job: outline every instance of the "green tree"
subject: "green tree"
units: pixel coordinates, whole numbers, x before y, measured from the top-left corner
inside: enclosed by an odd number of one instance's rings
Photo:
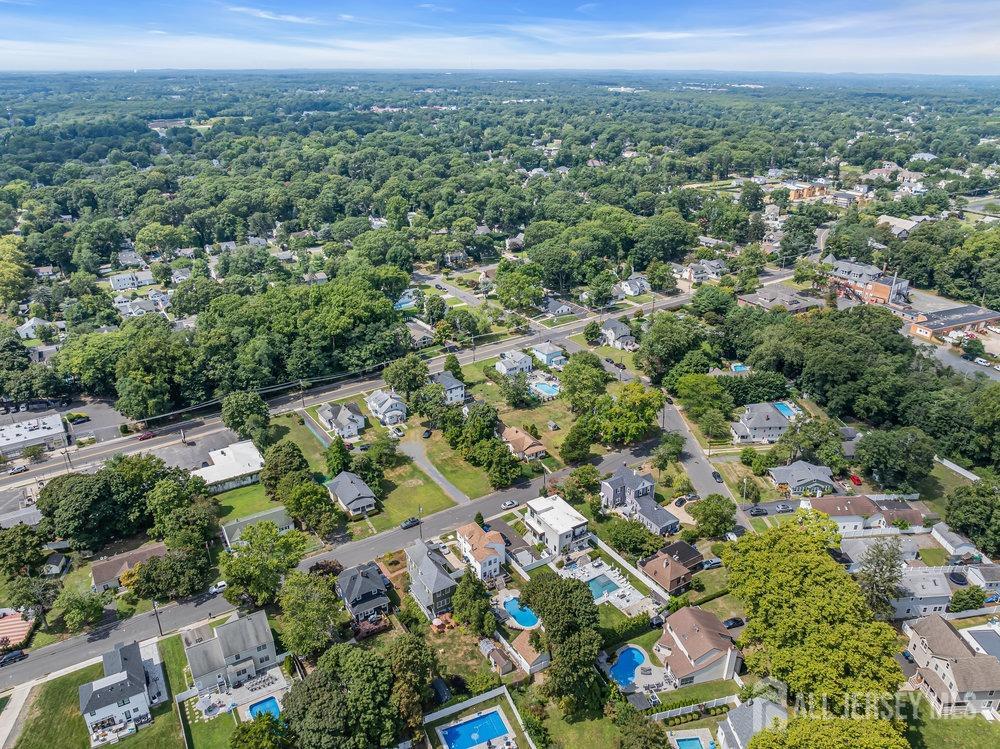
[[[350,470],[351,464],[351,454],[345,442],[341,436],[337,435],[326,449],[324,454],[325,460],[329,475],[332,477],[339,475],[342,471]]]
[[[277,596],[283,576],[297,565],[304,556],[307,544],[305,535],[295,529],[281,534],[273,522],[265,521],[248,526],[242,531],[238,550],[231,552],[223,552],[219,561],[221,575],[229,583],[224,595],[234,605],[247,601],[256,606],[262,606],[273,602]]]
[[[684,435],[678,432],[671,432],[667,431],[661,437],[660,442],[654,451],[652,457],[652,465],[659,471],[667,470],[673,463],[679,461],[685,447],[686,441]]]
[[[918,427],[903,427],[895,430],[873,430],[863,436],[857,446],[855,458],[866,474],[882,486],[894,488],[912,487],[928,476],[933,466],[933,459],[936,452],[933,440]]]
[[[335,590],[330,578],[293,571],[284,580],[278,598],[279,605],[284,613],[284,626],[282,632],[282,642],[293,653],[303,656],[312,656],[325,650],[333,641],[338,615],[343,609],[343,605]]]
[[[11,577],[18,575],[27,575],[38,569],[45,560],[47,553],[43,546],[45,541],[44,535],[34,527],[18,523],[10,528],[0,529],[0,575]]]
[[[50,521],[53,535],[66,539],[77,549],[100,549],[116,536],[115,530],[122,524],[118,509],[107,478],[102,475],[66,474],[50,480],[40,491],[37,506],[42,515]]]
[[[736,303],[733,293],[722,286],[706,285],[697,288],[691,303],[693,309],[703,318],[713,314],[718,317],[724,316]]]
[[[595,400],[605,393],[610,376],[604,369],[599,357],[590,352],[583,351],[571,355],[561,374],[560,380],[562,389],[561,393],[570,404],[571,409],[575,414],[585,413],[591,409]]]
[[[426,362],[414,353],[410,353],[390,364],[383,372],[383,378],[387,385],[403,395],[405,399],[409,400],[410,396],[427,382],[428,376],[428,370]]]
[[[80,591],[69,588],[64,588],[55,601],[54,608],[62,609],[62,617],[67,629],[73,632],[78,632],[99,622],[104,617],[105,599],[104,594],[88,591]]]
[[[242,391],[234,391],[222,399],[221,412],[222,419],[225,426],[235,432],[242,439],[253,439],[256,445],[261,445],[266,438],[267,429],[270,422],[270,412],[267,404],[257,393]]]
[[[446,357],[443,366],[444,371],[448,371],[457,379],[462,382],[465,382],[465,377],[460,363],[457,357],[454,353],[449,353]]]
[[[264,464],[260,474],[260,481],[270,498],[274,498],[279,483],[284,476],[290,473],[309,470],[308,464],[299,447],[295,443],[286,439],[278,442],[267,449],[264,454]]]
[[[376,498],[382,499],[385,493],[384,480],[384,470],[368,453],[362,453],[353,457],[351,470],[361,478],[372,491]]]
[[[706,538],[721,538],[734,529],[736,525],[736,504],[730,499],[720,494],[714,493],[688,506],[688,512],[695,519],[699,535]]]
[[[385,651],[385,655],[393,675],[392,703],[398,712],[407,728],[417,730],[423,723],[422,705],[431,695],[430,685],[434,674],[438,669],[437,660],[433,651],[424,639],[413,634],[406,634],[392,639]]]
[[[894,610],[893,601],[899,598],[904,564],[901,546],[897,537],[887,537],[875,540],[865,552],[861,560],[859,569],[855,577],[868,604],[877,620],[886,621],[891,620]]]
[[[967,486],[956,487],[947,497],[945,519],[952,529],[967,536],[985,553],[990,556],[997,556],[1000,552],[1000,480],[986,478],[980,481]]]
[[[657,313],[650,317],[650,326],[643,336],[635,356],[636,365],[657,384],[668,371],[681,360],[687,352],[700,346],[705,337],[705,333],[698,323],[690,318],[682,318],[672,313]]]
[[[854,749],[908,749],[910,745],[894,724],[887,720],[830,717],[822,718],[798,717],[791,720],[787,726],[773,728],[759,732],[751,738],[749,749],[843,749],[848,746]]]
[[[329,492],[322,486],[310,480],[293,486],[287,493],[282,493],[281,498],[288,513],[322,538],[332,535],[344,521],[344,516],[336,504],[332,502]]]
[[[616,518],[608,522],[605,530],[607,542],[620,553],[634,559],[643,558],[653,554],[663,545],[662,538],[652,533],[640,522],[633,520],[624,520]]]
[[[587,342],[592,345],[598,343],[602,337],[600,324],[595,321],[590,321],[584,328],[583,333]]]
[[[957,612],[980,609],[984,607],[986,602],[987,594],[985,590],[978,586],[970,586],[957,589],[953,594],[949,606],[949,611],[953,612]]]
[[[241,722],[229,738],[229,749],[295,749],[295,743],[292,733],[287,723],[267,712],[261,712],[253,720]]]
[[[537,398],[534,394],[529,385],[526,373],[519,372],[512,376],[504,377],[500,384],[500,391],[506,402],[510,407],[515,409],[524,408],[532,405],[537,402]]]
[[[597,439],[597,431],[591,419],[581,417],[574,422],[560,448],[560,457],[565,463],[572,464],[582,463],[589,458],[591,447]]]
[[[47,614],[53,607],[61,594],[62,584],[59,580],[25,575],[17,575],[6,582],[5,591],[6,604],[13,608],[33,612],[43,627],[47,627]]]

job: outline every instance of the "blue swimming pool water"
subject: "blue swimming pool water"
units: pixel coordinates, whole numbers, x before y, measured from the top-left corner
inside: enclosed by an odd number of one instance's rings
[[[514,620],[521,626],[527,628],[535,626],[538,622],[538,617],[531,609],[521,604],[519,598],[515,597],[504,601],[504,607]]]
[[[615,583],[605,574],[602,574],[588,581],[588,585],[595,600],[607,593],[612,593],[620,587]]]
[[[731,366],[731,371],[736,372],[742,372],[747,371],[751,368],[749,366],[741,363],[732,363]]]
[[[678,749],[705,749],[700,739],[696,737],[688,737],[686,738],[675,739]]]
[[[280,713],[280,707],[276,698],[272,696],[251,705],[248,710],[251,717],[255,718],[259,715],[265,713],[270,713],[273,717],[278,718]]]
[[[535,382],[530,385],[531,387],[540,393],[547,396],[553,397],[558,395],[559,391],[559,386],[546,382]]]
[[[642,651],[638,647],[630,646],[622,650],[619,654],[617,659],[610,669],[610,673],[613,679],[622,687],[627,687],[633,684],[635,679],[635,674],[640,665],[644,662],[645,657]]]
[[[497,709],[483,715],[444,729],[442,733],[447,749],[467,749],[505,735],[507,733],[507,729]]]
[[[787,418],[791,418],[794,416],[794,412],[792,408],[787,404],[783,402],[775,402],[774,405],[777,410],[783,415]]]

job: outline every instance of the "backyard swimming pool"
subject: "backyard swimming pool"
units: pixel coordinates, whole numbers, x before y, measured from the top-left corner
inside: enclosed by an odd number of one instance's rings
[[[508,730],[498,710],[495,709],[485,714],[441,730],[442,737],[448,749],[468,749],[508,734]]]
[[[505,600],[503,604],[504,608],[521,627],[527,628],[534,627],[538,622],[538,617],[531,609],[521,604],[519,598],[513,597]]]
[[[791,406],[786,403],[782,402],[775,402],[774,406],[781,414],[790,419],[794,417],[795,413]]]
[[[605,594],[609,594],[619,589],[619,586],[614,582],[605,574],[602,574],[589,580],[587,584],[590,589],[594,599],[596,600],[600,598]]]
[[[679,738],[675,740],[679,749],[704,749],[704,746],[698,737],[687,737],[685,738]]]
[[[249,706],[248,711],[251,717],[255,718],[259,715],[266,713],[270,714],[277,719],[280,713],[280,707],[276,698],[272,696]]]
[[[645,656],[642,650],[634,646],[628,646],[619,653],[616,661],[610,668],[610,674],[615,681],[622,687],[628,687],[634,684],[635,674],[640,665],[644,662]]]
[[[530,387],[546,397],[556,397],[559,393],[559,386],[546,382],[533,382]]]
[[[747,371],[751,368],[749,366],[739,362],[736,362],[731,364],[730,368],[732,372],[738,373]]]

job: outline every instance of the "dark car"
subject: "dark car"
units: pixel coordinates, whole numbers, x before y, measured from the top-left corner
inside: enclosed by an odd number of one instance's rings
[[[86,423],[90,421],[90,417],[86,415],[77,415],[72,418],[67,420],[69,423],[74,425]]]
[[[605,357],[604,361],[609,364],[614,364],[614,360],[613,359],[609,357]]]
[[[10,665],[21,661],[27,658],[29,656],[22,650],[14,650],[0,657],[0,667]]]
[[[615,367],[620,370],[624,371],[627,367],[622,363],[615,363]]]
[[[775,512],[780,514],[781,513],[789,513],[793,511],[793,509],[789,504],[782,503],[775,506]]]
[[[362,443],[358,445],[358,450],[361,452],[365,452],[369,450],[371,446],[370,443]]]
[[[718,471],[713,471],[712,474],[713,479],[718,483],[723,483],[723,479],[721,475]]]
[[[432,433],[432,429],[428,428],[423,431],[422,435],[423,439],[427,439],[431,437]]]
[[[677,499],[673,504],[677,507],[682,507],[688,501],[687,498],[682,496]]]
[[[964,353],[961,356],[962,359],[968,361],[974,361],[974,357],[975,358],[972,354]]]
[[[968,584],[968,580],[965,574],[958,572],[951,572],[947,574],[948,579],[955,584],[960,586],[964,586]]]
[[[150,440],[156,436],[154,432],[150,431],[146,431],[139,434],[136,439],[140,441]]]
[[[420,519],[412,517],[403,521],[400,525],[400,529],[409,529],[415,527],[420,524]]]
[[[665,396],[665,400],[667,404],[669,404],[673,405],[674,403],[673,399],[669,396]]]
[[[760,506],[754,506],[747,510],[747,515],[754,517],[761,516],[765,516],[769,514],[767,508]]]
[[[738,617],[733,617],[724,621],[723,624],[726,629],[732,629],[737,628],[742,626],[746,623],[742,618]]]
[[[437,282],[434,286],[435,289],[440,290],[444,290],[445,288],[442,284],[438,283]]]
[[[911,653],[907,650],[902,651],[902,657],[909,663],[914,664],[915,660]]]
[[[747,529],[744,526],[736,525],[730,533],[733,537],[739,538],[746,534]]]

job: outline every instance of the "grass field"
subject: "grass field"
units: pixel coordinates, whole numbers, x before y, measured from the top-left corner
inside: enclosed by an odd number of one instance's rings
[[[761,501],[766,502],[781,499],[782,495],[771,481],[766,478],[755,476],[749,467],[745,466],[737,460],[714,461],[713,466],[722,475],[725,482],[735,497],[742,497],[744,479],[757,486],[760,492]]]
[[[906,737],[912,749],[994,749],[1000,745],[1000,725],[987,722],[983,717],[955,718],[937,718],[922,695],[918,701],[906,709],[906,718],[907,722]]]
[[[944,548],[938,547],[932,548],[920,548],[918,554],[920,559],[929,567],[944,566],[947,562],[949,554]]]
[[[429,439],[425,441],[425,448],[429,459],[444,476],[461,491],[473,499],[489,494],[493,490],[484,471],[470,464],[450,447],[440,431],[436,430]]]
[[[971,482],[942,465],[935,462],[930,475],[925,479],[917,484],[916,488],[921,496],[921,500],[941,518],[945,516],[946,502],[946,496],[956,488],[969,485]]]
[[[745,612],[742,605],[732,594],[727,594],[699,606],[701,608],[714,614],[721,620],[725,620],[735,616],[743,617]]]
[[[220,493],[216,497],[219,502],[222,515],[219,521],[223,524],[232,520],[249,516],[255,513],[278,507],[278,503],[270,501],[267,497],[263,485],[258,483]]]
[[[422,517],[447,508],[454,504],[444,491],[411,461],[407,461],[385,472],[385,478],[390,490],[382,502],[381,512],[370,517],[370,521],[378,532],[395,526],[411,516]]]
[[[231,713],[224,713],[210,720],[201,720],[196,717],[198,714],[194,708],[196,697],[186,701],[181,707],[184,712],[184,726],[191,749],[229,749],[229,739],[236,729],[236,717]]]
[[[282,438],[287,438],[299,446],[311,470],[316,473],[326,475],[326,464],[324,456],[325,447],[306,425],[298,423],[299,416],[295,414],[287,414],[273,418],[272,422],[282,433]]]
[[[616,349],[608,346],[600,345],[591,347],[582,333],[570,336],[570,339],[588,348],[602,359],[610,358],[615,362],[623,363],[627,369],[633,372],[637,372],[634,360],[634,356],[632,352]]]
[[[735,694],[740,690],[738,686],[734,680],[718,680],[693,685],[665,692],[660,692],[659,696],[662,702],[675,703],[681,701],[690,701],[690,704],[707,701]]]
[[[547,709],[546,727],[549,731],[553,746],[563,749],[572,749],[576,747],[598,747],[615,749],[621,746],[621,733],[611,720],[601,715],[576,720],[568,722],[557,705],[551,703]]]
[[[159,642],[159,648],[171,694],[175,695],[185,691],[188,685],[186,670],[187,663],[180,635],[174,635]]]

